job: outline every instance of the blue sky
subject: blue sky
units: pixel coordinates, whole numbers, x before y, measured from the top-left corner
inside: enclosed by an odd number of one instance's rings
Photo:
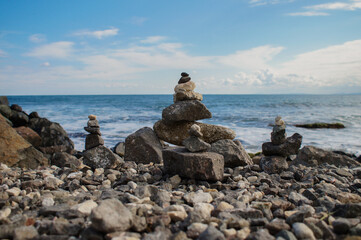
[[[197,86],[196,91],[203,93],[236,94],[323,93],[361,93],[361,0],[264,0],[150,1],[146,0],[132,1],[47,1],[6,1],[0,1],[0,95],[84,94],[171,94],[183,70],[189,73]]]

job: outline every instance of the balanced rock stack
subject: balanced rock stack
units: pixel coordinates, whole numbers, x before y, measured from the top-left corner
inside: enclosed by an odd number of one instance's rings
[[[85,151],[83,155],[83,162],[87,165],[94,169],[99,168],[116,168],[123,160],[116,154],[115,154],[109,149],[104,146],[104,141],[101,136],[100,127],[95,115],[89,115],[88,117],[89,119],[86,127],[84,127],[85,131],[91,133],[86,136],[85,147]]]
[[[212,115],[205,105],[200,102],[203,98],[202,94],[194,92],[195,84],[191,79],[188,74],[183,72],[180,80],[175,88],[174,101],[175,103],[164,109],[162,113],[162,119],[154,124],[154,131],[160,139],[173,144],[186,147],[174,148],[170,148],[163,150],[163,158],[165,171],[170,175],[177,174],[182,177],[192,178],[202,180],[208,180],[215,181],[223,179],[223,175],[224,167],[231,167],[252,164],[252,161],[243,148],[240,143],[236,143],[232,140],[236,135],[234,131],[225,127],[196,122],[196,120],[211,118]]]
[[[262,145],[262,152],[264,156],[260,161],[260,166],[265,172],[272,173],[279,173],[288,168],[287,158],[288,156],[297,154],[301,145],[302,141],[302,136],[297,133],[293,134],[290,138],[286,138],[286,124],[279,115],[275,119],[275,124],[272,131],[271,136],[271,142],[267,142]]]
[[[196,86],[187,73],[182,73],[182,76],[175,88],[174,99],[175,103],[164,109],[162,113],[162,119],[154,124],[154,131],[160,139],[173,144],[182,146],[184,140],[190,136],[188,132],[192,125],[196,124],[200,127],[200,131],[203,135],[201,139],[208,143],[212,143],[218,140],[225,139],[234,139],[236,135],[233,130],[220,126],[196,122],[196,120],[211,118],[212,115],[205,105],[200,102],[203,98],[202,95],[193,91]]]
[[[178,85],[174,88],[175,94],[174,92],[173,98],[174,102],[182,101],[187,100],[196,100],[200,101],[204,100],[202,94],[193,91],[195,87],[195,83],[191,81],[191,78],[190,78],[188,73],[183,72],[182,71],[180,80],[178,81]]]
[[[95,115],[89,115],[88,117],[89,119],[87,123],[87,127],[84,127],[85,131],[91,133],[86,136],[85,146],[85,149],[88,150],[94,147],[96,147],[100,145],[104,145],[104,141],[101,136],[100,127]]]

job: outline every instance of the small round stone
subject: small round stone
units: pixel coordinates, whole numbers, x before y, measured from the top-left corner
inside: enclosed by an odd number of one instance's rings
[[[92,114],[88,116],[89,120],[96,120],[97,117],[95,117],[97,116]]]
[[[188,73],[184,72],[182,72],[181,75],[183,77],[188,77],[190,75]]]

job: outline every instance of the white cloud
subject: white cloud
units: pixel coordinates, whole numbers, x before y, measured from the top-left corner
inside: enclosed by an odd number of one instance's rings
[[[142,43],[144,43],[151,44],[160,42],[166,39],[166,37],[164,36],[150,36],[145,39],[139,41]]]
[[[328,16],[329,14],[324,12],[308,11],[304,11],[306,12],[301,12],[289,13],[286,15],[291,16]]]
[[[49,67],[51,64],[48,62],[44,62],[40,65],[44,67]]]
[[[192,55],[186,52],[183,44],[171,42],[157,42],[144,45],[131,45],[126,48],[106,49],[100,53],[89,46],[85,49],[77,49],[77,54],[70,55],[74,50],[72,42],[58,42],[41,46],[26,55],[37,57],[52,57],[63,58],[63,65],[57,64],[51,67],[47,61],[37,68],[19,66],[0,69],[0,85],[6,83],[6,79],[13,79],[16,83],[29,84],[35,80],[49,86],[54,86],[61,82],[67,88],[84,85],[84,91],[91,88],[97,93],[106,86],[114,86],[113,91],[127,91],[121,88],[140,89],[140,93],[147,93],[152,90],[156,93],[170,93],[174,83],[171,79],[176,77],[182,71],[189,71],[196,82],[200,92],[208,92],[219,93],[220,89],[224,93],[246,93],[250,91],[256,93],[260,89],[264,92],[268,92],[272,89],[291,89],[296,93],[301,86],[304,90],[333,86],[355,86],[361,89],[361,60],[359,56],[361,49],[361,39],[300,54],[291,59],[277,65],[273,64],[278,54],[285,51],[283,47],[266,45],[239,51],[223,56]],[[139,39],[134,44],[139,43]]]
[[[268,45],[262,46],[254,48],[248,50],[238,51],[233,54],[218,57],[218,62],[224,65],[235,67],[239,69],[243,69],[252,70],[259,69],[265,67],[272,58],[278,54],[283,50],[283,47],[274,47]]]
[[[36,57],[41,58],[65,58],[69,56],[70,56],[71,52],[72,54],[74,42],[61,41],[59,42],[55,42],[53,43],[40,46],[27,53],[26,56]]]
[[[258,6],[271,4],[270,5],[278,4],[289,3],[295,1],[293,0],[250,0],[249,3],[252,6]]]
[[[94,31],[90,31],[84,30],[76,32],[72,35],[79,36],[88,36],[93,37],[98,39],[102,39],[106,37],[114,36],[118,34],[119,29],[115,28],[110,28],[110,29]]]
[[[46,36],[43,34],[34,34],[30,36],[29,37],[29,41],[36,43],[38,43],[45,42],[46,40]]]
[[[352,0],[354,1],[340,2],[333,2],[322,4],[315,5],[311,6],[307,6],[306,8],[316,10],[349,10],[353,11],[359,9],[361,9],[361,1],[359,0]]]

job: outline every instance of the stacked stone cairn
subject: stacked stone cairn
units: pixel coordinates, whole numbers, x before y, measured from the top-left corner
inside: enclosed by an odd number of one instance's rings
[[[87,123],[87,127],[84,127],[85,131],[91,133],[86,136],[85,146],[85,149],[88,150],[94,147],[96,147],[100,145],[104,145],[104,141],[101,136],[100,128],[98,120],[97,120],[95,115],[89,115],[88,117],[89,119]]]
[[[225,127],[202,123],[195,121],[203,119],[211,118],[212,114],[202,102],[203,98],[202,94],[194,92],[196,86],[187,73],[183,72],[179,81],[174,90],[175,92],[173,96],[174,103],[162,111],[162,120],[155,123],[154,130],[159,139],[182,147],[163,149],[163,156],[164,168],[168,175],[178,175],[182,177],[203,180],[217,181],[223,179],[224,167],[229,167],[242,166],[252,164],[252,160],[245,151],[240,142],[232,141],[236,135],[234,131]]]
[[[260,161],[260,165],[261,169],[268,173],[280,173],[288,168],[287,158],[298,153],[302,142],[302,136],[297,133],[293,134],[291,137],[287,138],[286,129],[286,125],[280,116],[275,117],[275,122],[271,136],[271,142],[267,142],[262,145],[262,152],[264,156]]]
[[[89,115],[88,117],[89,119],[87,123],[87,127],[84,127],[85,131],[90,133],[86,136],[85,145],[85,151],[83,154],[83,162],[87,165],[94,169],[99,168],[116,168],[123,160],[116,154],[115,154],[109,149],[104,146],[104,141],[101,136],[100,128],[99,123],[95,115]]]

